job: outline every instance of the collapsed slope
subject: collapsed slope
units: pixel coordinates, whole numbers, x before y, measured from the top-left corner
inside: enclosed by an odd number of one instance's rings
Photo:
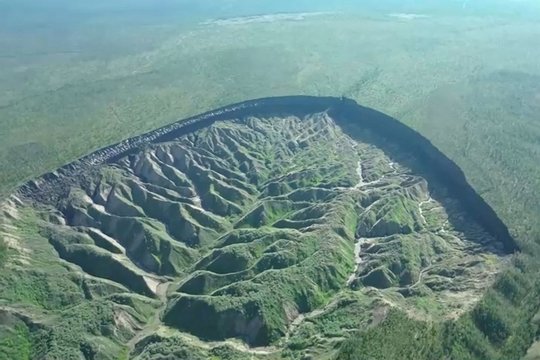
[[[421,319],[456,317],[474,303],[491,282],[513,245],[506,231],[492,231],[503,225],[485,203],[469,196],[467,184],[457,177],[446,179],[438,168],[447,163],[440,153],[429,153],[422,141],[412,142],[411,133],[391,133],[392,127],[377,128],[386,120],[377,121],[375,126],[355,112],[357,105],[335,99],[291,99],[293,107],[280,98],[269,113],[250,103],[211,113],[181,129],[175,125],[104,150],[23,187],[8,211],[32,214],[39,239],[51,247],[84,296],[79,306],[94,306],[97,302],[109,309],[102,317],[109,330],[96,330],[84,349],[97,354],[103,341],[119,344],[129,342],[134,357],[149,358],[197,347],[202,353],[231,345],[227,339],[237,338],[251,347],[274,345],[264,353],[279,353],[286,348],[293,352],[310,353],[331,349],[353,330],[380,322],[389,307],[398,307]],[[29,318],[48,317],[38,307],[10,306],[9,316],[30,312]],[[63,340],[63,345],[85,353],[76,339]],[[24,216],[15,215],[9,221],[22,227]],[[334,334],[328,334],[328,319],[334,321]],[[393,136],[402,136],[401,141],[391,141]],[[62,304],[53,310],[65,312]],[[431,156],[424,163],[421,154]],[[15,295],[5,303],[19,300]],[[11,263],[12,270],[22,265]]]

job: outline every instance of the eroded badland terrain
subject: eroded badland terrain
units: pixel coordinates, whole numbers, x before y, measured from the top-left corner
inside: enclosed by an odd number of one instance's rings
[[[343,341],[356,331],[378,326],[394,308],[419,321],[454,319],[473,306],[491,284],[515,246],[506,232],[493,232],[503,226],[489,207],[467,191],[462,193],[443,168],[442,154],[427,154],[406,131],[398,142],[399,129],[390,135],[360,118],[371,114],[339,110],[340,104],[296,112],[221,114],[219,120],[175,133],[163,131],[146,143],[124,143],[101,153],[102,159],[91,165],[76,165],[25,185],[3,205],[2,231],[17,255],[10,258],[1,281],[6,301],[0,304],[1,321],[25,325],[43,356],[102,358],[130,357],[154,360],[162,356],[204,358],[216,356],[281,358],[302,356],[331,357]]]

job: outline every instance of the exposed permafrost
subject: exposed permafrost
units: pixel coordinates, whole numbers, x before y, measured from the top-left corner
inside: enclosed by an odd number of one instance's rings
[[[357,164],[356,172],[357,172],[359,179],[359,180],[355,188],[359,188],[363,186],[364,185],[364,181],[362,173],[362,164],[360,159]]]
[[[305,318],[313,319],[333,310],[334,301],[323,307],[316,302],[318,292],[330,293],[346,286],[353,289],[384,288],[409,296],[418,288],[433,292],[439,301],[452,292],[476,296],[487,286],[486,282],[470,281],[470,276],[485,272],[483,260],[494,275],[498,267],[481,259],[495,236],[510,251],[515,247],[503,223],[470,186],[459,169],[424,138],[393,119],[345,99],[301,97],[287,97],[248,101],[186,120],[99,151],[21,187],[19,194],[29,200],[53,205],[63,213],[74,237],[68,238],[61,233],[51,239],[61,258],[79,265],[89,274],[122,284],[131,291],[163,300],[162,317],[167,325],[213,341],[239,336],[252,346],[266,345],[301,326]],[[435,229],[446,227],[449,217],[432,215],[427,184],[448,188],[458,206],[447,232]],[[395,148],[384,148],[389,144],[430,170],[428,174],[415,164],[403,166],[403,158],[390,155]],[[95,242],[76,243],[78,232],[86,228]],[[373,138],[363,137],[365,129],[385,139],[371,147]],[[274,323],[267,322],[268,307],[279,310]],[[166,281],[176,279],[169,295],[162,294]],[[268,280],[289,290],[275,291],[263,281]],[[249,298],[245,291],[256,292],[263,303]],[[156,329],[160,320],[156,318],[145,331]],[[233,303],[222,298],[240,294]],[[499,257],[503,252],[493,251],[486,256]],[[350,244],[354,241],[354,258],[350,258]],[[467,224],[457,224],[460,217]],[[446,201],[433,195],[437,202]],[[353,274],[346,273],[354,266]]]
[[[354,281],[357,277],[357,273],[359,269],[359,267],[362,261],[361,256],[361,248],[362,242],[366,239],[360,238],[356,240],[354,247],[354,254],[355,268],[353,272],[349,277],[347,280],[346,284],[347,286],[351,286]]]
[[[516,245],[504,223],[499,219],[491,207],[471,188],[460,168],[443,154],[425,138],[415,131],[397,120],[375,110],[360,106],[354,100],[343,98],[299,96],[286,96],[251,100],[217,109],[161,128],[101,149],[79,160],[64,166],[56,171],[44,175],[21,186],[17,192],[22,198],[37,200],[55,205],[66,193],[70,185],[84,181],[84,174],[94,166],[121,158],[146,144],[170,140],[210,125],[216,121],[249,116],[279,116],[284,114],[302,117],[306,115],[326,111],[346,131],[352,127],[365,128],[385,138],[415,155],[420,162],[424,162],[441,181],[454,191],[477,218],[491,233],[502,241],[508,251],[516,251]]]

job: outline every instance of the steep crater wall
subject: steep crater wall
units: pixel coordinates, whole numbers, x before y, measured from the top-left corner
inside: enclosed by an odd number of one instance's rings
[[[251,116],[270,116],[291,115],[301,117],[307,114],[326,111],[346,132],[351,131],[351,125],[362,127],[371,131],[415,156],[425,167],[430,169],[430,175],[435,177],[457,196],[467,209],[486,230],[504,244],[505,250],[510,252],[518,249],[506,226],[491,207],[470,185],[461,169],[422,135],[393,118],[375,110],[361,106],[351,99],[331,97],[287,96],[251,100],[221,108],[171,124],[153,131],[104,148],[22,185],[17,192],[20,197],[42,203],[56,205],[58,201],[67,195],[71,186],[84,183],[87,174],[93,171],[101,164],[112,162],[129,154],[140,150],[149,144],[167,141],[206,127],[218,121]]]

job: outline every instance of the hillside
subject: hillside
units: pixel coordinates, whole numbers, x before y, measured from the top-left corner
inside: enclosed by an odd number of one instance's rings
[[[206,358],[473,359],[540,359],[540,221],[540,61],[540,3],[536,1],[324,0],[160,0],[93,0],[0,1],[0,359],[59,358]],[[226,159],[210,145],[245,136],[245,142],[227,142],[226,150],[244,154],[246,163],[256,163],[256,170],[239,167],[243,159]],[[346,96],[369,108],[332,98],[297,99],[287,106],[266,97],[289,95]],[[283,146],[281,138],[301,137],[304,121],[314,133],[304,148]],[[188,301],[209,316],[199,323],[180,311]],[[203,179],[188,169],[193,164],[207,170]],[[273,122],[293,127],[290,133],[272,127]],[[186,151],[186,162],[174,161],[180,148]],[[269,290],[256,281],[272,277]],[[322,240],[329,258],[316,251]],[[288,185],[270,190],[272,180]],[[223,320],[214,328],[202,328],[217,319]],[[270,251],[271,243],[288,251]],[[231,106],[227,104],[264,97]],[[283,198],[295,190],[295,198]]]
[[[501,220],[466,181],[458,167],[425,139],[396,120],[346,99],[302,97],[259,99],[228,106],[105,148],[22,186],[3,206],[3,234],[14,253],[3,266],[0,329],[5,339],[0,345],[6,354],[28,354],[36,358],[122,358],[157,359],[162,357],[221,358],[328,358],[347,356],[352,341],[369,338],[374,330],[393,334],[385,328],[395,323],[431,329],[430,347],[441,345],[435,340],[448,324],[457,324],[482,306],[485,292],[493,285],[517,247]],[[471,328],[479,336],[499,336],[479,323]],[[439,350],[450,354],[462,345],[458,339]]]

